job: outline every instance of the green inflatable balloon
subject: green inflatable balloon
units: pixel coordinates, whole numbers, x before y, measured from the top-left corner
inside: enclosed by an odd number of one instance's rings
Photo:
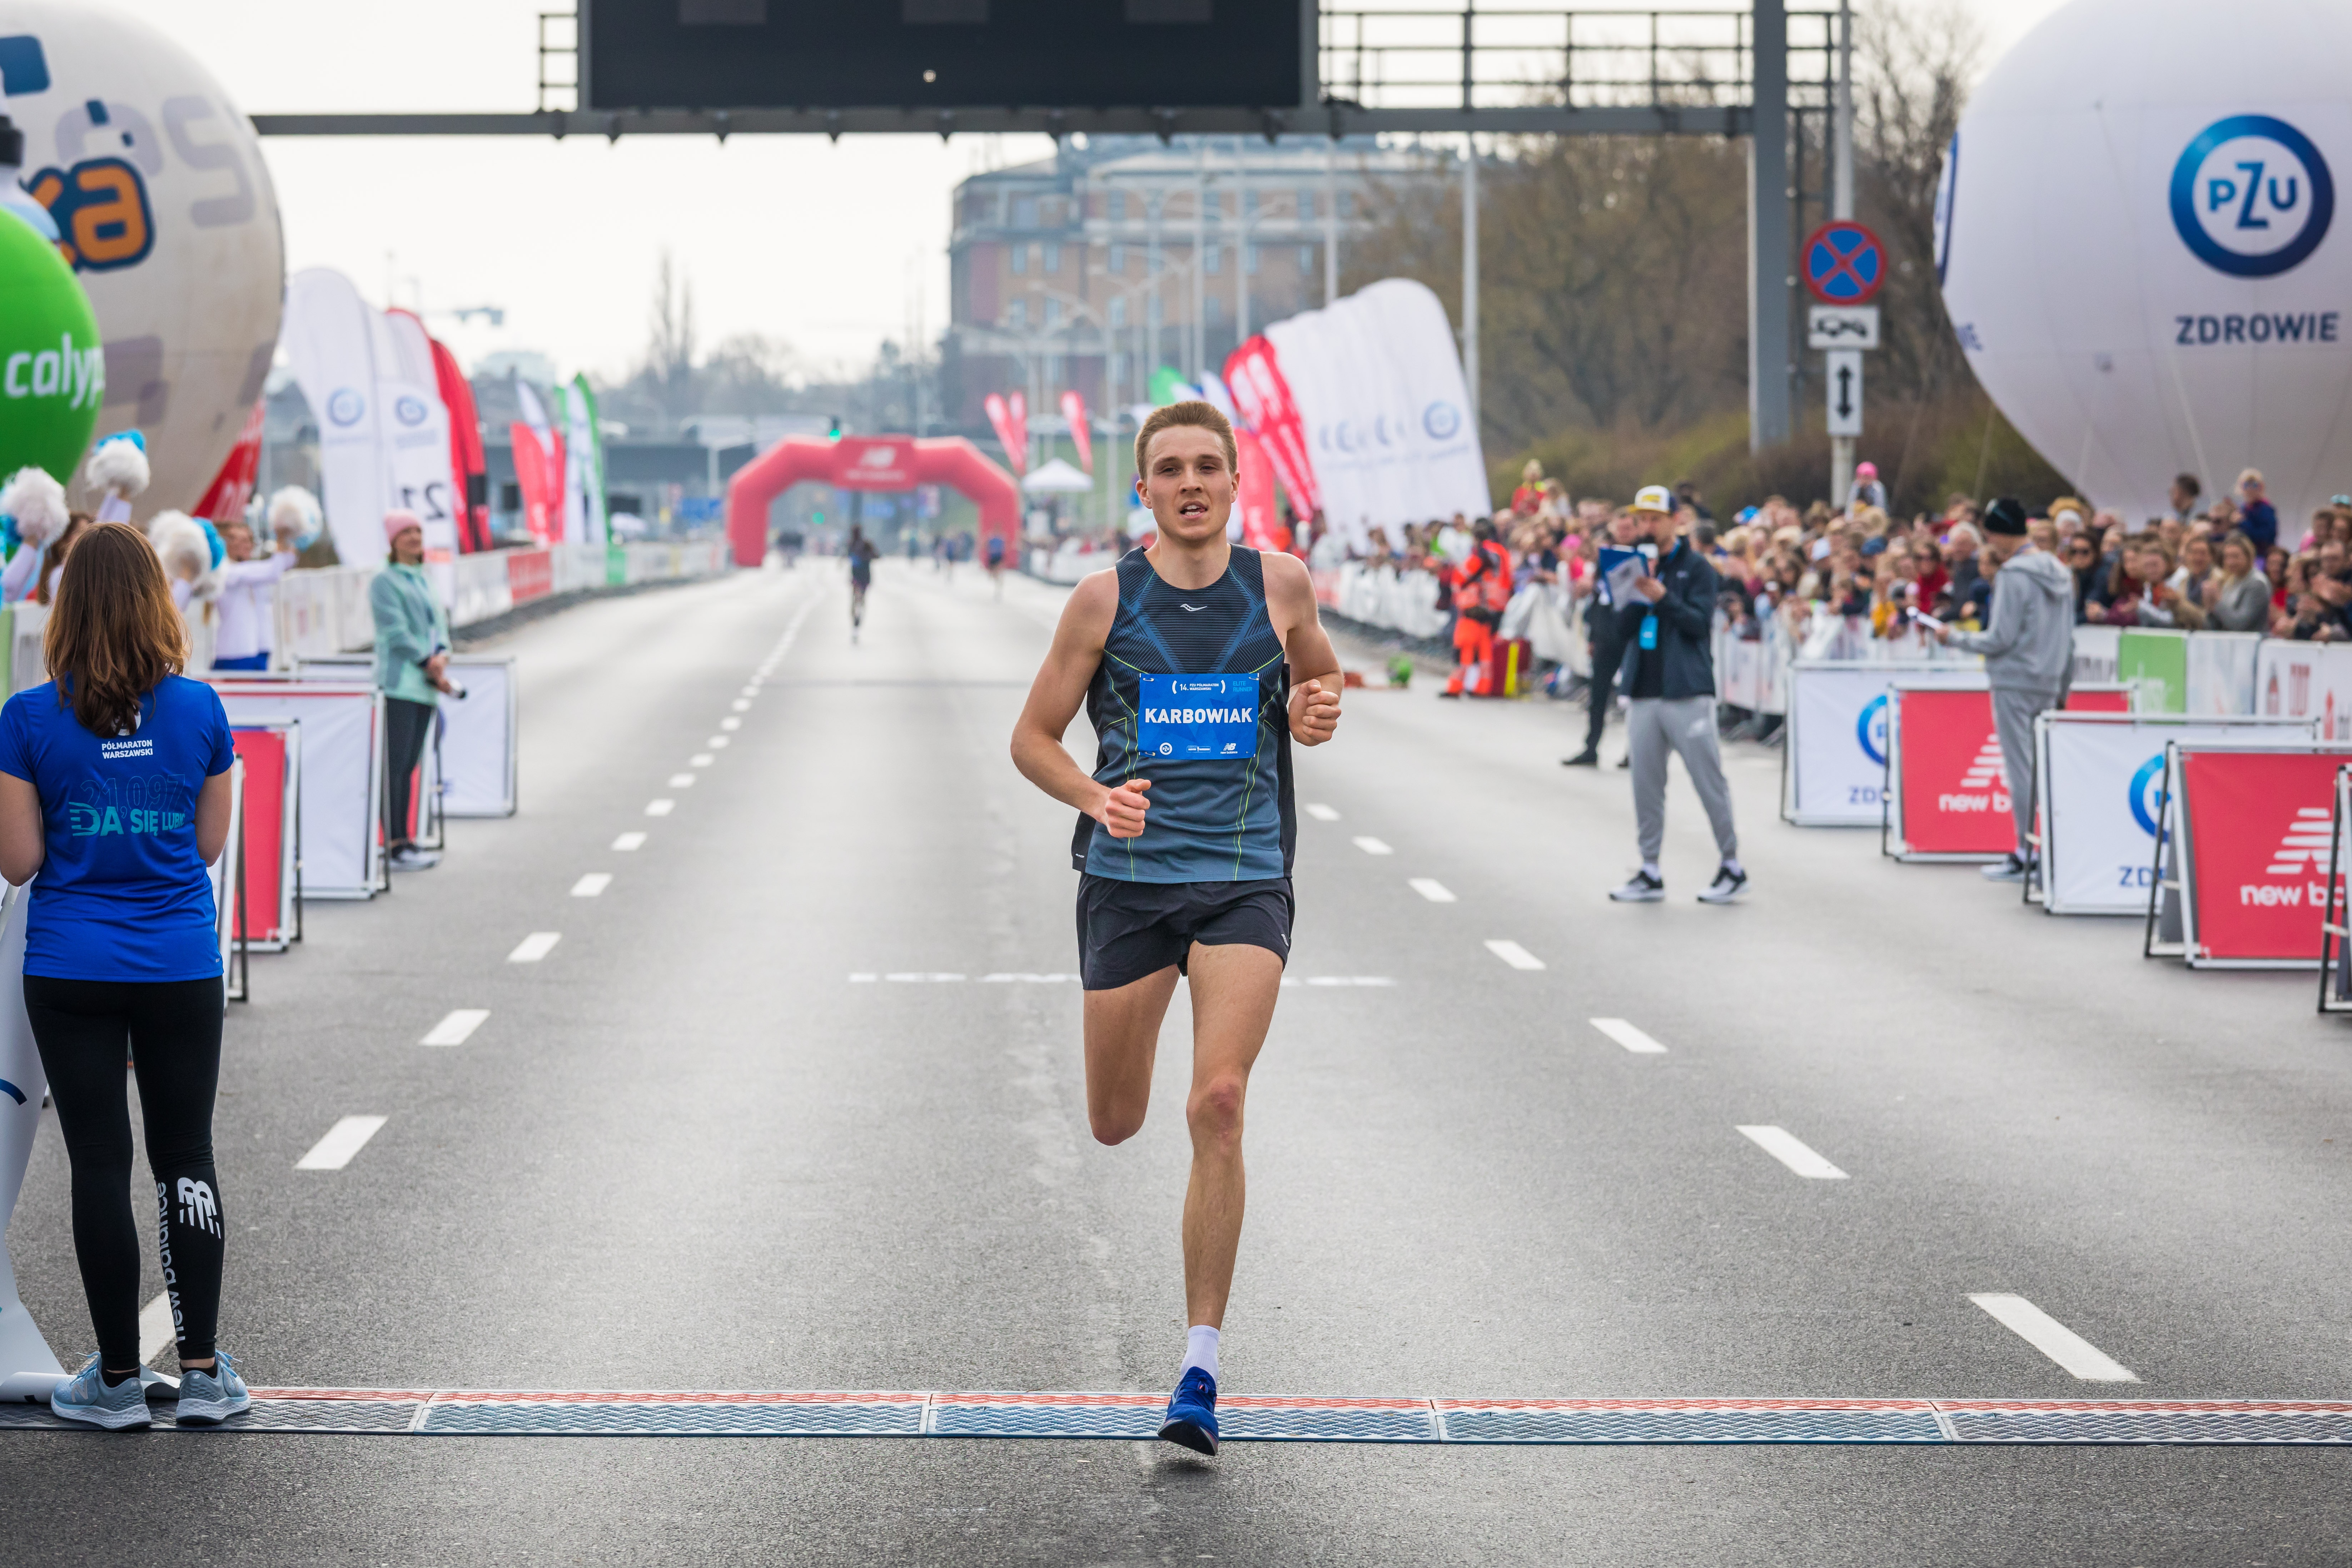
[[[104,354],[91,303],[54,245],[15,215],[0,210],[0,475],[36,465],[68,483],[89,445],[100,411],[105,386]]]

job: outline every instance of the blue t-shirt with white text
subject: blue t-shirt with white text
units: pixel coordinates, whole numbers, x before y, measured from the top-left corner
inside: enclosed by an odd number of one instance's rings
[[[34,784],[40,797],[46,857],[31,888],[25,973],[40,977],[126,982],[166,982],[214,977],[221,973],[216,910],[209,875],[197,848],[194,813],[203,784],[234,765],[233,742],[223,705],[211,686],[170,675],[142,700],[141,723],[131,734],[101,738],[83,727],[51,681],[16,694],[0,710],[0,771]]]

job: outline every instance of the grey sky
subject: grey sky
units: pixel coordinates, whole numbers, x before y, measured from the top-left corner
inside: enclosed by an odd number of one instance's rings
[[[666,246],[693,283],[702,342],[745,331],[779,335],[818,363],[859,363],[882,338],[906,334],[919,296],[928,331],[944,321],[949,192],[973,168],[1044,154],[1045,138],[911,137],[732,138],[724,148],[698,138],[524,140],[270,141],[265,144],[284,218],[289,268],[329,264],[345,270],[371,300],[423,306],[434,330],[469,361],[500,347],[542,350],[563,369],[620,374],[643,343],[655,268]],[[397,7],[316,0],[104,0],[174,37],[206,62],[242,110],[530,110],[535,101],[537,14],[549,0],[410,0]],[[1986,26],[1992,58],[2060,0],[1963,0]],[[484,302],[506,308],[504,328],[459,323],[430,312]]]

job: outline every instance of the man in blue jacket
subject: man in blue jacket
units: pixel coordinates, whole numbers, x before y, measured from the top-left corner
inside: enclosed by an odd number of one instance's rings
[[[1720,858],[1719,871],[1699,901],[1727,904],[1744,892],[1748,879],[1738,858],[1732,805],[1719,755],[1710,643],[1718,578],[1713,567],[1678,531],[1672,494],[1661,485],[1641,489],[1633,510],[1659,552],[1656,568],[1633,584],[1636,602],[1624,612],[1630,625],[1621,677],[1630,704],[1627,729],[1642,866],[1633,879],[1610,895],[1616,901],[1658,901],[1665,896],[1659,859],[1663,845],[1668,752],[1680,755],[1709,818]]]

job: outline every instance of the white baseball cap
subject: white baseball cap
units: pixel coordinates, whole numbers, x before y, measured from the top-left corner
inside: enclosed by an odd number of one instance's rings
[[[1641,488],[1633,503],[1633,510],[1669,513],[1675,511],[1675,499],[1668,488],[1662,485],[1651,485]]]

